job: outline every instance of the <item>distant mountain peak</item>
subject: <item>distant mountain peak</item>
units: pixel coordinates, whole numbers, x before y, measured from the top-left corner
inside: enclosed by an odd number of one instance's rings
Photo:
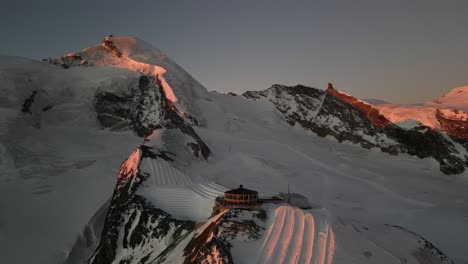
[[[67,68],[81,66],[105,66],[122,69],[125,69],[145,75],[151,75],[160,79],[163,88],[168,100],[180,111],[182,115],[194,116],[198,116],[199,120],[203,120],[202,113],[195,107],[194,100],[207,98],[208,91],[204,87],[164,53],[147,42],[136,37],[115,36],[109,35],[98,45],[86,48],[79,52],[67,54],[56,59],[50,58],[49,61],[54,64]]]
[[[431,106],[433,107],[453,109],[464,110],[468,110],[468,86],[462,86],[453,89],[444,95],[432,101],[426,103],[427,106]]]

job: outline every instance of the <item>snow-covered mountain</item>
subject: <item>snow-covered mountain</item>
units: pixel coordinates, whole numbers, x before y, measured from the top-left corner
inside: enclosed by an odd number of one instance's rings
[[[455,141],[465,146],[465,150],[468,146],[468,89],[466,86],[454,89],[445,95],[431,102],[419,105],[407,105],[385,104],[374,104],[374,108],[378,109],[380,113],[392,122],[402,127],[406,127],[416,125],[419,123],[432,129],[445,132],[448,135]]]
[[[331,87],[327,91],[301,86],[290,87],[275,85],[266,90],[248,92],[241,96],[209,92],[162,52],[137,38],[109,36],[97,46],[44,62],[8,57],[0,57],[0,151],[0,209],[5,217],[0,218],[0,253],[6,263],[320,263],[467,263],[466,223],[467,195],[466,149],[461,138],[425,124],[396,124],[379,109]],[[288,184],[293,192],[307,196],[311,209],[300,209],[287,204],[264,204],[261,208],[249,210],[234,209],[213,214],[214,199],[240,183],[259,191],[260,196],[267,197],[286,191]]]
[[[453,109],[464,110],[468,111],[468,86],[463,86],[461,87],[455,88],[453,89],[449,92],[441,97],[434,100],[430,102],[427,102],[426,105],[439,108],[444,108]]]
[[[244,97],[255,99],[266,98],[274,104],[279,112],[283,114],[286,121],[292,126],[298,125],[305,129],[310,130],[321,136],[332,136],[340,142],[347,141],[358,144],[365,148],[379,148],[383,151],[394,155],[404,153],[417,156],[421,158],[431,157],[439,162],[441,171],[447,174],[458,174],[464,171],[468,163],[467,148],[459,144],[459,140],[463,141],[467,138],[461,137],[449,138],[442,132],[425,125],[415,122],[411,126],[395,123],[387,117],[388,112],[380,111],[380,107],[376,107],[342,92],[335,90],[330,83],[326,91],[302,86],[290,87],[275,85],[264,91],[245,92]],[[461,132],[452,134],[464,136],[468,131],[468,126],[464,125],[468,120],[463,120],[461,126],[456,126],[452,129],[446,129],[447,133],[454,131]],[[438,110],[434,115],[441,119],[448,120],[444,111]],[[449,128],[446,124],[443,128]]]

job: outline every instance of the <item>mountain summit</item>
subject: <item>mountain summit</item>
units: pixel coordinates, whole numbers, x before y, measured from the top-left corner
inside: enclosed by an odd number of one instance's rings
[[[427,102],[426,105],[434,107],[443,108],[455,109],[468,111],[468,86],[464,86],[456,88],[453,89],[449,92],[441,97],[434,100],[430,102]]]

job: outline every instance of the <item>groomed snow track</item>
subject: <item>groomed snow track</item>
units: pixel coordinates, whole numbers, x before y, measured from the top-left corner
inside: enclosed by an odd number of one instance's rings
[[[274,218],[266,233],[262,247],[257,259],[257,263],[279,263],[302,264],[332,264],[334,249],[334,236],[330,227],[326,222],[319,219],[316,220],[313,215],[300,209],[287,206],[280,206],[274,212]]]

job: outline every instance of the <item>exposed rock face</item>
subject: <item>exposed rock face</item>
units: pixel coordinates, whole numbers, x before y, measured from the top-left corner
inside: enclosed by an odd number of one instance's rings
[[[378,110],[374,108],[369,104],[362,101],[350,95],[345,94],[334,89],[331,83],[328,84],[327,93],[328,93],[353,106],[366,116],[367,119],[371,121],[374,126],[380,128],[386,127],[392,124],[387,118],[380,114]]]
[[[174,161],[171,154],[158,151],[152,148],[140,147],[121,165],[118,181],[105,222],[99,244],[93,255],[89,258],[88,263],[98,264],[109,263],[164,263],[173,251],[182,251],[184,255],[177,257],[184,259],[183,263],[204,263],[208,260],[215,261],[212,263],[234,263],[230,251],[232,243],[259,239],[265,228],[266,213],[262,210],[233,209],[222,212],[207,224],[195,230],[195,221],[183,221],[175,219],[165,212],[156,208],[147,200],[135,192],[139,186],[147,179],[148,175],[142,174],[139,170],[139,165],[144,158],[161,159],[170,162]]]
[[[102,44],[111,52],[117,57],[122,57],[122,53],[121,52],[114,44],[109,38],[110,37],[106,37],[103,41]]]
[[[446,174],[458,174],[464,172],[466,165],[466,159],[456,146],[456,142],[447,137],[442,133],[422,125],[411,129],[404,129],[394,124],[370,105],[351,96],[338,91],[330,84],[326,91],[320,90],[299,85],[294,87],[275,85],[264,91],[250,91],[243,94],[247,98],[255,99],[266,98],[274,104],[278,111],[282,113],[286,121],[293,127],[296,123],[304,128],[310,130],[323,137],[332,136],[340,142],[349,141],[360,145],[365,148],[379,148],[383,151],[393,154],[405,153],[423,158],[432,157],[440,163],[440,170]]]
[[[110,205],[99,244],[88,263],[110,263],[114,261],[121,263],[158,263],[164,261],[167,253],[174,248],[194,230],[195,223],[191,221],[181,221],[173,218],[165,212],[156,208],[142,196],[136,194],[139,185],[147,179],[148,175],[138,170],[142,159],[162,160],[166,162],[176,163],[187,156],[175,151],[171,152],[161,149],[157,142],[154,146],[150,141],[153,134],[163,133],[178,138],[175,144],[184,146],[181,151],[190,153],[191,157],[207,159],[211,153],[208,147],[174,106],[167,99],[161,84],[156,76],[140,76],[138,87],[119,94],[113,93],[100,93],[96,95],[95,107],[98,119],[103,126],[122,129],[130,128],[138,135],[146,138],[146,143],[138,148],[121,166],[116,187]],[[117,253],[123,251],[127,252],[122,255]],[[197,120],[191,116],[189,121]],[[174,149],[181,149],[175,145]]]
[[[161,84],[157,77],[144,75],[139,78],[138,87],[129,89],[128,91],[121,94],[111,93],[105,92],[96,94],[95,99],[95,106],[98,119],[103,126],[115,129],[120,129],[131,128],[138,136],[145,137],[149,136],[154,131],[161,128],[173,129],[177,129],[193,138],[195,141],[187,144],[193,151],[196,156],[202,156],[206,159],[211,153],[208,147],[196,133],[191,126],[199,123],[194,117],[187,114],[180,114],[173,104],[167,99]]]
[[[438,108],[436,111],[436,119],[440,122],[441,126],[441,130],[445,131],[448,134],[454,137],[459,139],[468,140],[468,113],[460,110],[449,110],[448,114],[446,109],[446,111],[442,111]],[[453,116],[447,116],[450,112]]]
[[[65,69],[76,66],[83,66],[88,65],[88,62],[81,57],[80,55],[76,54],[68,54],[57,58],[49,58],[45,60],[49,62],[49,63],[60,66]]]
[[[116,260],[120,263],[147,263],[147,261],[154,261],[167,247],[174,247],[173,243],[177,244],[189,233],[194,230],[195,223],[191,221],[182,221],[174,219],[168,214],[161,210],[153,207],[153,205],[144,198],[136,194],[137,187],[148,177],[148,175],[140,173],[139,168],[142,158],[159,159],[171,162],[173,159],[169,157],[168,153],[151,148],[142,146],[135,151],[127,160],[123,162],[119,173],[117,185],[114,192],[104,226],[99,244],[93,255],[89,260],[89,263],[111,263]],[[127,253],[122,256],[116,254],[124,249]]]
[[[26,113],[32,114],[31,109],[30,109],[34,101],[34,99],[38,91],[36,90],[34,90],[30,96],[26,98],[22,106],[21,112]]]

